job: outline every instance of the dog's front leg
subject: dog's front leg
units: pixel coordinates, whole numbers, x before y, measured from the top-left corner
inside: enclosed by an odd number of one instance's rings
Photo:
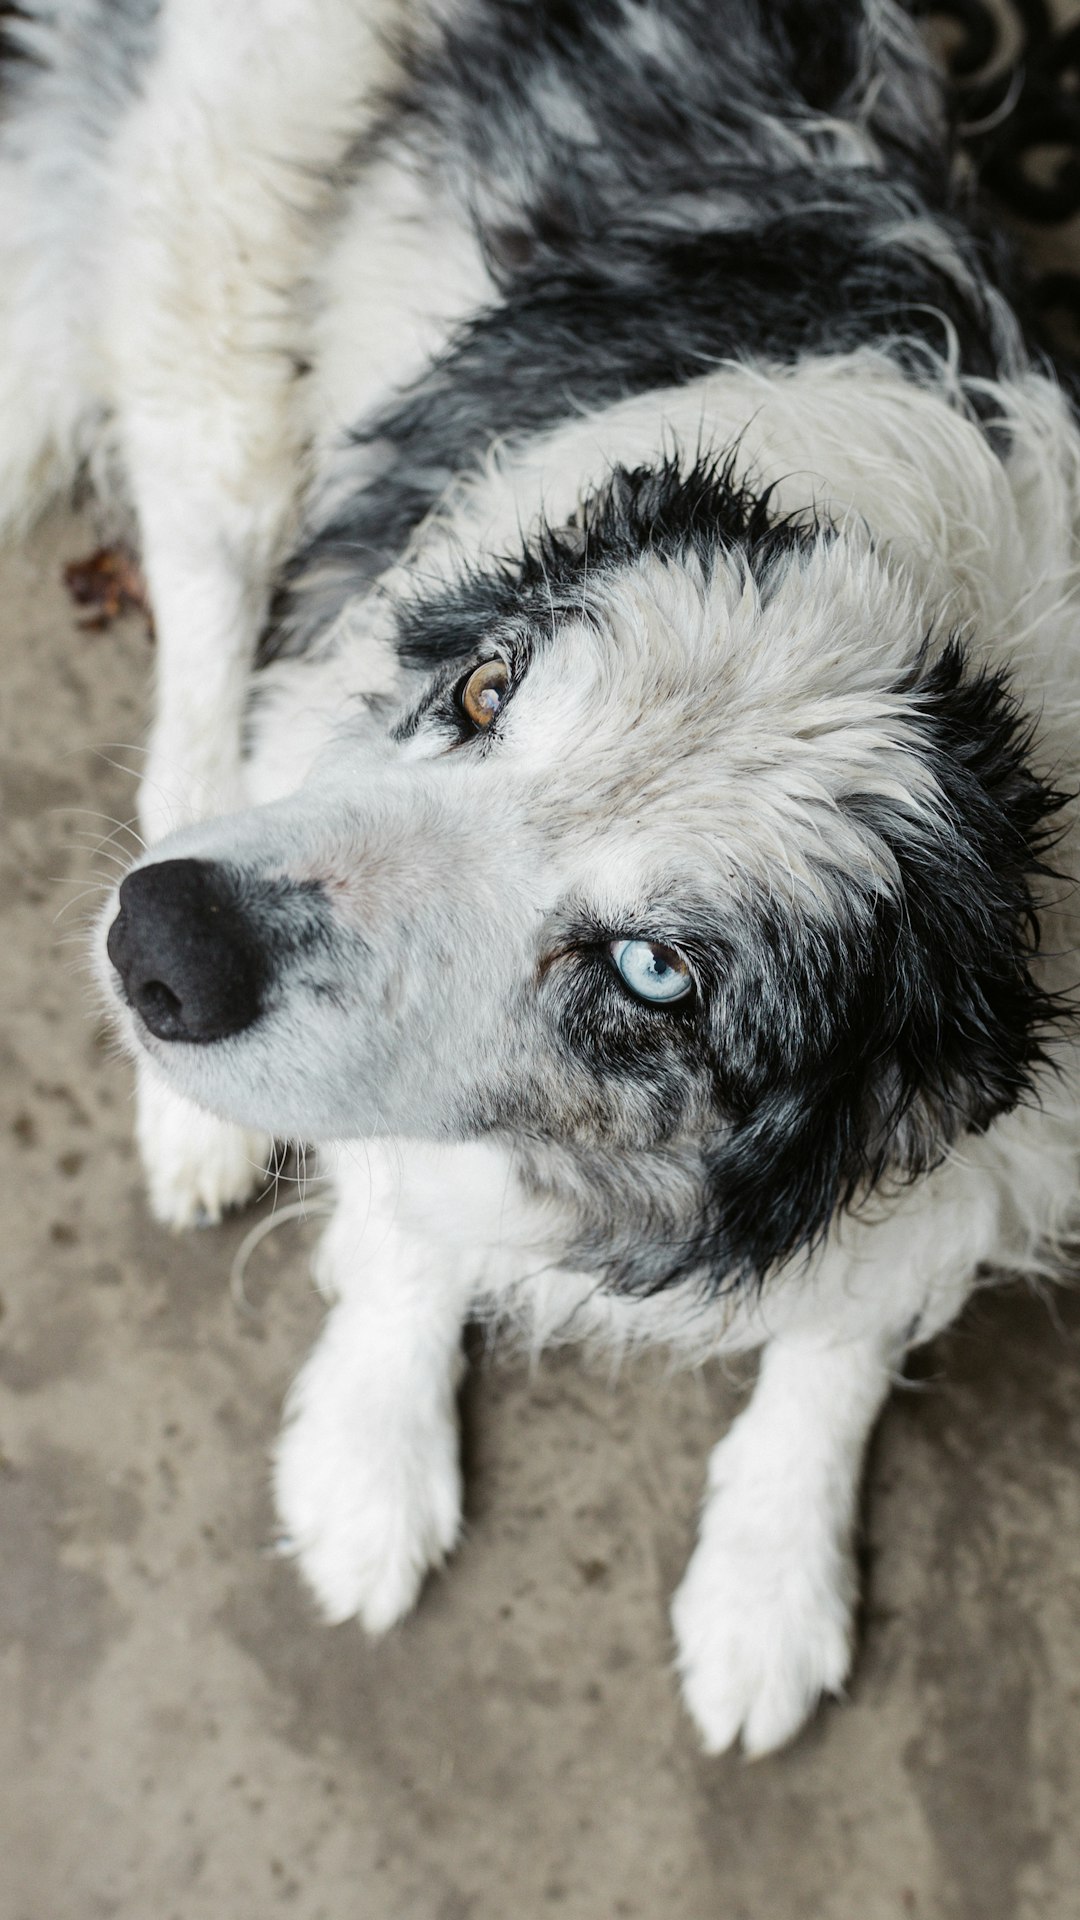
[[[170,470],[166,449],[146,430],[132,439],[133,490],[139,506],[144,561],[156,622],[156,714],[139,793],[140,821],[150,844],[169,829],[205,815],[239,809],[244,803],[241,752],[242,715],[256,633],[265,605],[274,532],[283,524],[288,505],[285,477],[250,474],[250,493],[265,502],[262,515],[219,500],[211,454],[206,450],[202,478]],[[273,1143],[268,1135],[230,1125],[182,1100],[142,1061],[138,1069],[136,1131],[152,1211],[162,1223],[177,1228],[216,1221],[264,1187]]]
[[[462,1372],[461,1333],[473,1287],[463,1271],[398,1225],[372,1217],[346,1200],[326,1235],[320,1255],[320,1281],[336,1298],[318,1343],[291,1389],[275,1464],[276,1501],[286,1540],[328,1621],[358,1617],[370,1633],[384,1632],[412,1608],[426,1573],[451,1551],[460,1531],[461,1491],[456,1391]],[[362,1235],[372,1251],[359,1249]]]
[[[175,0],[161,12],[155,52],[110,145],[102,338],[117,449],[134,505],[156,634],[156,710],[139,798],[140,825],[149,844],[174,827],[244,805],[241,731],[254,647],[305,475],[306,403],[297,370],[308,354],[307,286],[334,196],[337,162],[372,110],[357,104],[389,76],[393,62],[379,31],[398,12],[397,0],[261,0],[230,8],[209,0]],[[260,1185],[271,1142],[195,1115],[142,1075],[139,1086],[139,1138],[156,1212],[174,1225],[216,1216]]]
[[[193,480],[183,484],[167,474],[165,449],[159,457],[133,462],[144,565],[156,625],[155,714],[139,790],[140,823],[148,843],[194,820],[239,810],[246,802],[242,766],[243,720],[257,635],[265,615],[271,567],[278,549],[265,522],[273,519],[278,531],[284,527],[291,502],[282,475],[274,475],[273,509],[249,526],[238,513],[232,528],[214,490],[212,472],[204,477],[201,497]],[[251,492],[272,492],[265,475],[251,474]]]
[[[153,55],[108,150],[106,213],[110,241],[105,265],[102,336],[117,447],[135,507],[157,638],[157,711],[140,805],[146,836],[241,805],[241,722],[251,659],[272,579],[305,476],[306,388],[297,371],[311,353],[309,280],[325,242],[341,156],[362,133],[395,63],[381,32],[400,12],[400,0],[253,0],[230,9],[212,0],[173,0],[162,10]]]
[[[281,343],[262,344],[249,308],[263,296],[224,256],[227,243],[208,218],[201,248],[181,220],[194,221],[188,203],[173,207],[184,175],[162,185],[150,232],[135,224],[130,283],[143,289],[138,314],[127,317],[124,336],[132,369],[123,391],[120,428],[155,626],[155,715],[139,791],[139,823],[150,846],[176,826],[243,807],[242,727],[253,653],[302,466],[291,381]],[[179,1228],[216,1220],[264,1186],[272,1140],[200,1113],[141,1066],[137,1086],[137,1135],[153,1212],[163,1223]],[[208,285],[202,301],[182,285],[177,253],[182,236],[204,271]],[[239,248],[244,225],[237,211],[229,238]],[[212,322],[227,344],[205,337]],[[225,286],[238,290],[230,310]]]
[[[750,1756],[768,1752],[794,1737],[823,1693],[838,1693],[849,1671],[856,1586],[852,1544],[862,1463],[869,1435],[886,1395],[902,1342],[882,1336],[835,1344],[803,1338],[777,1338],[767,1347],[753,1399],[712,1455],[699,1541],[674,1603],[673,1618],[684,1697],[709,1752],[722,1752],[739,1737]]]

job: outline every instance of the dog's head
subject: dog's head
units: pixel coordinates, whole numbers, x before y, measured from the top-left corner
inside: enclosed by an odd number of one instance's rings
[[[615,476],[575,526],[542,535],[514,565],[468,577],[401,611],[399,641],[409,694],[394,714],[358,700],[317,770],[294,798],[174,835],[125,880],[108,938],[112,986],[130,1032],[185,1094],[271,1133],[317,1140],[382,1132],[447,1140],[499,1135],[516,1145],[533,1178],[577,1190],[603,1265],[596,1196],[620,1188],[664,1226],[648,1263],[608,1253],[610,1278],[644,1286],[693,1270],[721,1282],[761,1274],[817,1240],[837,1211],[885,1178],[906,1179],[933,1165],[962,1133],[982,1129],[1028,1092],[1056,1007],[1032,974],[1038,927],[1033,892],[1060,799],[1032,770],[1030,733],[1001,674],[972,662],[959,639],[940,636],[918,591],[863,533],[777,519],[724,470],[669,464]]]

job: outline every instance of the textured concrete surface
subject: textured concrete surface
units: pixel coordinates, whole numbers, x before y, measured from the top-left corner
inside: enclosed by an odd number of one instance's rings
[[[380,1644],[315,1623],[291,1569],[273,1557],[266,1460],[284,1390],[318,1323],[306,1268],[314,1226],[282,1226],[255,1254],[248,1281],[254,1313],[238,1312],[226,1279],[243,1224],[179,1240],[147,1219],[129,1138],[129,1077],[90,1010],[78,930],[95,864],[84,847],[132,811],[121,743],[139,740],[150,649],[137,620],[100,635],[79,631],[58,582],[61,561],[93,544],[87,525],[59,519],[0,565],[3,792],[0,1289],[0,1920],[259,1920],[280,1910],[301,1920],[496,1920],[549,1913],[564,1920],[1073,1920],[1080,1911],[1080,1297],[985,1293],[890,1408],[872,1458],[865,1538],[867,1589],[862,1651],[849,1702],[827,1708],[792,1751],[756,1765],[700,1758],[670,1682],[666,1603],[689,1549],[707,1447],[739,1403],[746,1381],[669,1374],[661,1360],[638,1364],[613,1383],[569,1353],[528,1368],[479,1360],[465,1397],[470,1520],[464,1548],[407,1625]]]

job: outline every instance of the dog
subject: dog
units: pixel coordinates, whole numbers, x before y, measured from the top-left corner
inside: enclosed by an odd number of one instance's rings
[[[405,1615],[461,1528],[456,1398],[465,1319],[483,1314],[534,1342],[663,1343],[691,1359],[762,1350],[756,1391],[711,1458],[699,1539],[672,1611],[682,1693],[707,1750],[778,1748],[849,1675],[856,1590],[852,1541],[866,1441],[907,1352],[953,1320],[982,1270],[1050,1271],[1074,1220],[1080,1153],[1080,1069],[1075,1048],[1079,434],[1073,412],[963,179],[942,74],[893,0],[248,0],[224,10],[200,0],[29,0],[7,24],[8,88],[0,151],[0,506],[14,523],[85,468],[134,514],[158,632],[158,710],[139,807],[148,845],[109,902],[95,946],[103,993],[139,1068],[139,1133],[155,1212],[174,1226],[221,1214],[255,1189],[273,1137],[317,1143],[336,1207],[317,1260],[327,1325],[291,1392],[274,1471],[283,1534],[324,1615],[381,1632]]]

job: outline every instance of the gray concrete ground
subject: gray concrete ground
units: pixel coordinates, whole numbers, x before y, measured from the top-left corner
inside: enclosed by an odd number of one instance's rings
[[[92,544],[86,524],[58,518],[0,569],[0,664],[3,686],[3,1179],[0,1227],[0,1920],[259,1920],[280,1910],[300,1920],[493,1920],[550,1914],[566,1920],[1070,1920],[1080,1912],[1080,1433],[1075,1413],[1080,1297],[1065,1289],[1048,1302],[1023,1289],[984,1294],[889,1409],[872,1460],[865,1538],[867,1589],[862,1651],[849,1702],[827,1708],[792,1751],[755,1765],[701,1759],[675,1698],[665,1606],[689,1549],[705,1456],[746,1384],[639,1362],[614,1383],[566,1353],[541,1364],[480,1362],[466,1391],[469,1521],[465,1546],[407,1624],[380,1645],[316,1623],[289,1567],[272,1557],[266,1457],[285,1388],[319,1320],[306,1271],[314,1226],[283,1226],[256,1254],[249,1279],[255,1315],[237,1312],[226,1279],[243,1224],[180,1240],[147,1219],[129,1137],[129,1077],[91,1011],[76,933],[87,901],[68,906],[92,867],[79,838],[131,813],[132,786],[111,743],[139,740],[150,648],[136,619],[101,635],[78,630],[59,583],[60,561]]]

